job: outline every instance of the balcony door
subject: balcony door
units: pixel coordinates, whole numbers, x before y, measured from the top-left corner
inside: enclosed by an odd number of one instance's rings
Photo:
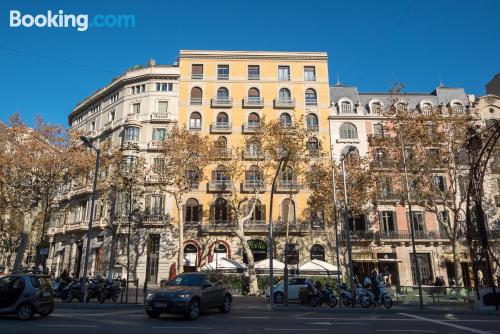
[[[160,235],[155,234],[151,234],[148,241],[147,248],[147,259],[146,278],[147,282],[152,284],[156,284],[158,279],[159,256],[160,240]]]

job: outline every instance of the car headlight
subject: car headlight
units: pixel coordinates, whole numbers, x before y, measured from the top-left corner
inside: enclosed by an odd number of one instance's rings
[[[177,298],[184,299],[188,299],[190,296],[190,294],[188,293],[184,293],[177,295]]]
[[[146,300],[146,301],[150,301],[153,300],[154,296],[154,294],[149,293],[148,295],[147,293]]]

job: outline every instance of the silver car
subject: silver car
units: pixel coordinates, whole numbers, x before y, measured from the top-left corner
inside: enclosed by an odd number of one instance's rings
[[[43,316],[48,316],[53,310],[55,306],[54,297],[54,293],[51,280],[49,276],[28,273],[26,274],[11,274],[6,276],[0,277],[0,314],[15,314],[21,320],[26,320],[30,319],[37,313]]]
[[[302,277],[295,277],[289,278],[288,285],[288,301],[298,301],[299,297],[300,289],[302,288],[306,288],[314,285],[312,280],[308,278]],[[274,287],[274,292],[273,290],[274,298],[274,303],[279,304],[284,303],[284,281],[279,281]],[[266,291],[266,297],[269,302],[270,299],[270,295],[269,297],[270,292],[269,287]]]

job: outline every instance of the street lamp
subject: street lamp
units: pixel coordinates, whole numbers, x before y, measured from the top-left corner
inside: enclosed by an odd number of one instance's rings
[[[338,294],[340,297],[340,262],[339,247],[338,224],[338,214],[336,190],[335,164],[332,164],[332,168],[333,190],[333,219],[334,223],[335,243],[336,252],[337,272],[337,286]],[[342,303],[339,303],[339,308],[340,308]],[[332,160],[333,163],[333,157]]]
[[[86,279],[87,275],[87,271],[90,249],[90,242],[92,238],[92,227],[94,216],[94,208],[95,202],[97,195],[97,181],[99,168],[100,158],[100,150],[94,146],[89,138],[85,136],[81,136],[80,138],[85,145],[91,149],[96,150],[96,159],[95,172],[93,186],[93,190],[91,200],[91,208],[90,217],[88,225],[86,245],[84,265],[83,276],[83,284],[82,289],[83,295],[84,297],[86,293],[87,283]],[[83,302],[85,298],[81,298],[82,302]]]
[[[341,155],[342,171],[343,178],[344,196],[344,222],[346,231],[346,235],[348,255],[348,264],[350,285],[351,293],[354,299],[354,288],[353,275],[352,256],[352,252],[350,231],[348,209],[347,184],[347,172],[345,166],[345,160],[349,155],[349,154],[357,149],[351,145],[346,152]],[[352,305],[354,308],[354,301]]]

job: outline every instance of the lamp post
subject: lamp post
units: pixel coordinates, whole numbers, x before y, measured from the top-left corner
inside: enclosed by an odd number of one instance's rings
[[[349,273],[350,287],[351,293],[354,299],[354,288],[353,275],[352,256],[352,252],[350,231],[348,209],[347,184],[347,172],[345,166],[345,160],[349,154],[355,150],[355,147],[351,146],[347,151],[347,152],[341,155],[342,171],[343,176],[344,198],[344,222],[346,231],[346,235],[348,255],[348,265]],[[352,303],[352,307],[354,307],[354,303]]]
[[[92,238],[92,227],[94,216],[94,208],[95,202],[97,195],[97,181],[99,168],[100,158],[100,150],[94,146],[89,138],[85,136],[81,136],[80,138],[85,145],[91,149],[96,150],[96,159],[95,172],[93,186],[93,190],[91,200],[91,208],[90,217],[88,225],[86,245],[84,265],[83,276],[83,284],[82,288],[83,296],[85,296],[87,287],[87,283],[86,279],[87,275],[87,271],[90,249],[90,242]],[[82,302],[83,302],[85,298],[82,298]]]
[[[340,258],[339,249],[338,226],[338,210],[337,206],[336,185],[335,170],[335,166],[336,165],[332,164],[332,168],[333,190],[333,215],[334,225],[335,241],[336,251],[337,273],[337,286],[338,294],[340,297]],[[339,308],[340,308],[342,303],[339,303]],[[332,161],[333,163],[333,158]]]

